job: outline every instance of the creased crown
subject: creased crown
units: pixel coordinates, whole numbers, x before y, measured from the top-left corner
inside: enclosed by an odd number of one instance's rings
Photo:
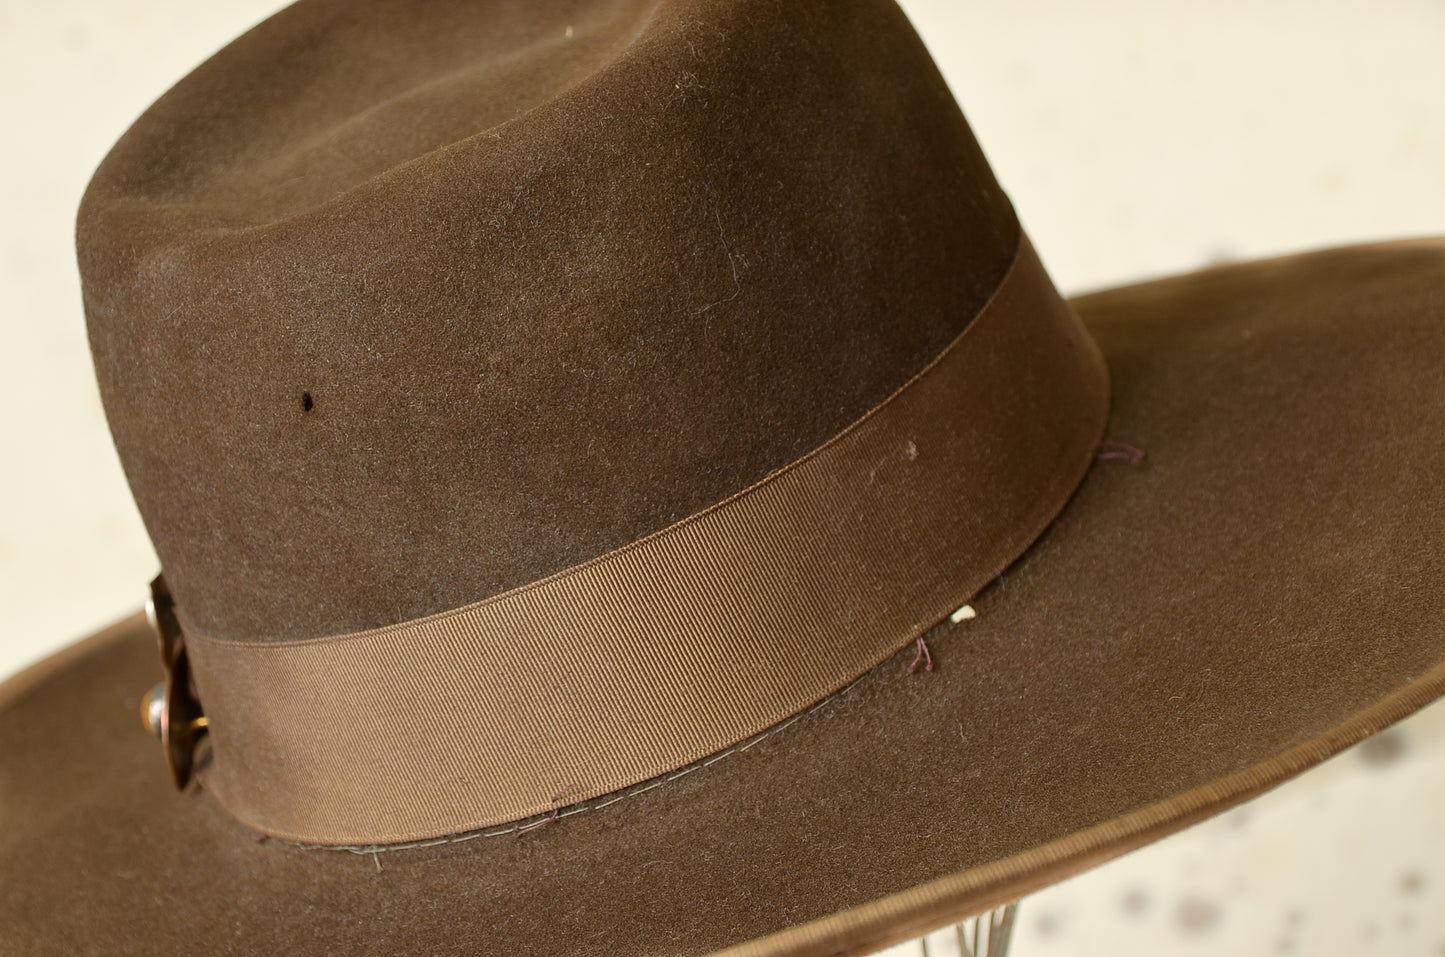
[[[90,335],[104,402],[125,470],[187,624],[215,637],[247,641],[297,639],[374,627],[470,603],[614,549],[711,505],[817,447],[901,386],[959,333],[1001,279],[1016,246],[1017,226],[950,94],[902,14],[889,2],[411,2],[407,0],[307,0],[270,19],[207,62],[146,112],[101,165],[81,206],[78,242]]]

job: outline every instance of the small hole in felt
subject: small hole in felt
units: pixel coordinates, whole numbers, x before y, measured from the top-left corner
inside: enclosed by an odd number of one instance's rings
[[[303,392],[302,397],[302,405],[303,411],[308,412],[312,411],[314,407],[314,401],[312,395],[308,392]]]

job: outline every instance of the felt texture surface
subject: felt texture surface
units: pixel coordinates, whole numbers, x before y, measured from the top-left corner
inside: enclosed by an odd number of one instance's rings
[[[312,638],[390,624],[476,601],[619,547],[727,497],[826,441],[902,385],[954,338],[1000,280],[1017,241],[1017,223],[947,89],[900,10],[879,0],[812,5],[760,0],[498,3],[307,0],[269,20],[209,60],[144,113],[100,167],[80,208],[78,243],[88,324],[103,401],[128,479],[187,627],[218,638],[254,641]]]
[[[157,675],[152,638],[137,618],[0,688],[0,951],[23,953],[158,951],[173,953],[699,954],[859,907],[939,877],[982,874],[973,898],[956,900],[957,917],[991,900],[990,865],[1164,802],[1204,793],[1224,777],[1253,767],[1262,787],[1300,769],[1280,759],[1286,750],[1326,739],[1339,748],[1438,694],[1445,683],[1445,497],[1439,482],[1445,461],[1445,241],[1334,252],[1237,267],[1090,296],[1075,303],[1110,362],[1115,397],[1110,436],[1148,450],[1144,465],[1100,461],[1051,530],[975,603],[979,616],[930,635],[935,671],[905,675],[907,652],[753,748],[605,808],[585,810],[527,834],[361,856],[257,841],[201,791],[170,792],[156,746],[134,718],[138,696]],[[1029,876],[1039,884],[1127,848],[1121,842],[1037,867]],[[900,924],[833,942],[838,954],[919,932]],[[1171,803],[1156,821],[1155,838],[1194,819]]]
[[[1065,506],[1092,464],[1109,409],[1107,373],[1100,353],[1026,242],[1006,280],[961,336],[921,375],[832,441],[732,499],[598,560],[454,612],[332,640],[284,643],[218,642],[190,630],[184,637],[195,693],[204,706],[212,758],[204,770],[206,789],[240,820],[272,836],[318,844],[399,843],[469,831],[551,812],[564,790],[574,802],[629,787],[729,748],[806,709],[911,643],[974,596],[1025,550]],[[190,743],[180,738],[170,751],[189,761]]]

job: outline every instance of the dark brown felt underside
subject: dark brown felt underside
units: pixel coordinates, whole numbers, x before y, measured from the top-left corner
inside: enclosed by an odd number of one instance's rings
[[[171,793],[154,743],[137,727],[136,697],[158,674],[150,634],[133,618],[4,689],[0,717],[0,950],[30,952],[558,954],[699,954],[841,912],[948,874],[975,890],[954,899],[955,916],[1182,826],[1238,797],[1199,790],[1250,767],[1263,787],[1299,769],[1279,755],[1305,744],[1307,764],[1439,694],[1445,652],[1445,510],[1439,478],[1445,466],[1445,243],[1336,252],[1227,269],[1095,295],[1077,303],[1109,359],[1116,393],[1111,436],[1147,448],[1148,464],[1100,463],[1047,535],[976,602],[979,618],[932,635],[935,672],[906,677],[901,656],[758,746],[644,794],[567,818],[528,835],[363,856],[255,841],[203,792]],[[1170,799],[1144,831],[1050,858],[1041,847]],[[900,919],[847,930],[844,942],[871,947],[925,928]],[[1021,853],[1024,878],[1008,885],[983,868]]]

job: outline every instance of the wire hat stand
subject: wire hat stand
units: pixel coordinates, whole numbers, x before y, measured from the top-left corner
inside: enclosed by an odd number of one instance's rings
[[[913,944],[918,949],[912,952],[927,957],[1007,957],[1018,908],[1015,902],[955,924],[951,936],[945,931],[920,938]],[[908,953],[907,948],[896,948],[886,952],[891,957]]]

